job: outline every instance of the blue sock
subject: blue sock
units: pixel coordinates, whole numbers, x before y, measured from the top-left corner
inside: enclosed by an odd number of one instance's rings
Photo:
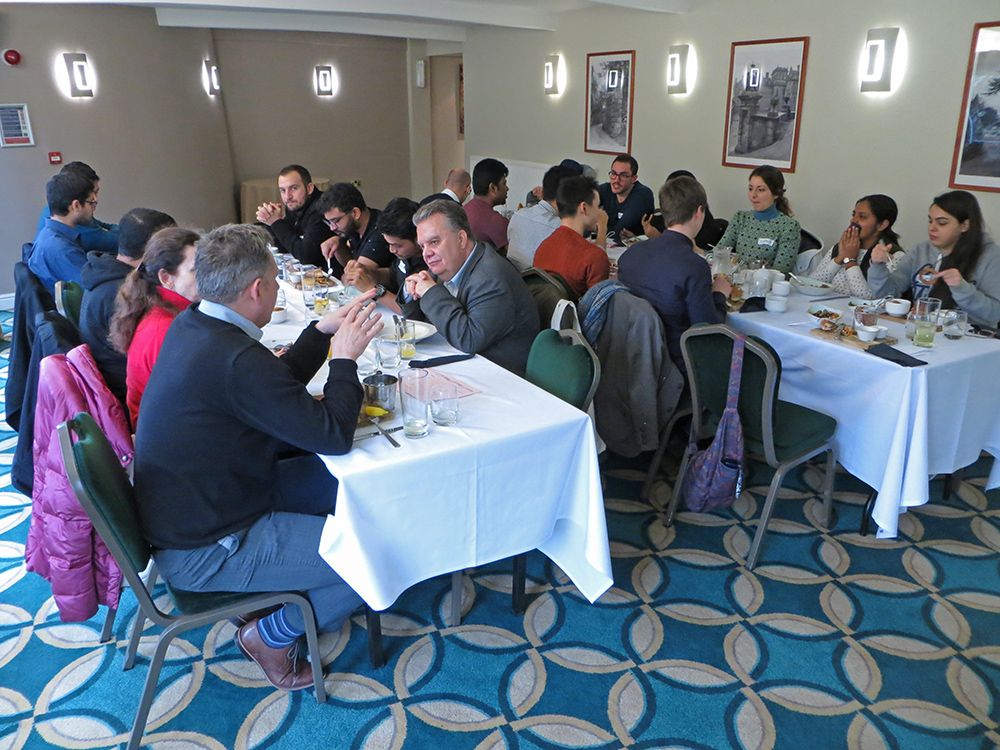
[[[291,626],[284,615],[284,606],[283,608],[259,620],[257,628],[262,641],[270,648],[284,648],[292,645],[304,632]]]

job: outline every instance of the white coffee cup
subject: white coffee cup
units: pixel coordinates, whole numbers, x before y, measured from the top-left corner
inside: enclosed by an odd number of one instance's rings
[[[275,306],[272,311],[272,314],[270,319],[270,323],[280,323],[285,321],[287,317],[287,309],[284,307]]]
[[[772,278],[772,284],[781,281],[785,281],[785,275],[781,271],[774,269],[769,269],[769,272]]]
[[[783,297],[790,295],[791,286],[790,282],[783,280],[777,280],[772,283],[771,294]]]
[[[787,297],[773,294],[768,294],[765,298],[765,309],[772,312],[783,312],[787,310],[788,301]]]
[[[909,312],[911,305],[910,301],[903,299],[892,299],[885,303],[885,309],[887,314],[898,317],[904,316]]]

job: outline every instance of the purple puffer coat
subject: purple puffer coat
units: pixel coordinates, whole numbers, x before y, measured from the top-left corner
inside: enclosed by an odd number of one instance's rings
[[[107,388],[87,345],[81,345],[68,353],[49,356],[41,361],[35,417],[34,446],[34,481],[31,523],[25,549],[26,567],[49,581],[63,622],[85,621],[94,616],[101,604],[117,609],[122,579],[121,572],[104,543],[95,531],[69,484],[62,458],[56,426],[83,411],[91,414],[105,433],[124,466],[133,459],[133,441],[123,407]]]

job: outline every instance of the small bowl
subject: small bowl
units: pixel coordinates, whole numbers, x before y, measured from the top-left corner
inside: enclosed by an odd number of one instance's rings
[[[885,308],[886,314],[898,317],[903,317],[909,312],[911,305],[910,301],[903,299],[893,299],[885,302]]]
[[[808,308],[808,312],[816,327],[823,320],[830,320],[834,322],[839,321],[844,315],[843,311],[838,310],[819,303],[815,303]]]
[[[885,338],[888,331],[888,327],[883,325],[878,325],[875,327],[879,330],[876,335],[876,340],[880,340]]]
[[[270,323],[283,323],[287,318],[287,308],[277,306],[273,308]]]
[[[774,294],[767,294],[765,297],[765,309],[771,312],[785,312],[787,309],[788,301],[787,297]]]
[[[866,342],[870,342],[875,340],[879,331],[879,326],[875,326],[855,325],[854,328],[857,336],[860,341]]]
[[[818,296],[827,294],[834,288],[828,283],[819,281],[810,277],[794,276],[791,281],[793,287],[799,292],[808,296]]]
[[[783,280],[775,280],[772,284],[771,294],[783,297],[786,297],[790,294],[791,286],[790,282]]]

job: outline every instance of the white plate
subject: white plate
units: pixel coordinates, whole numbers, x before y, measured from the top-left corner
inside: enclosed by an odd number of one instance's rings
[[[789,279],[794,288],[801,293],[810,296],[820,296],[828,293],[834,288],[830,284],[807,277],[797,275]]]
[[[843,318],[844,312],[835,308],[829,307],[820,303],[814,303],[809,307],[808,312],[809,316],[814,322],[814,326],[817,328],[822,320],[827,319],[837,322]],[[825,317],[818,316],[814,313],[823,311],[835,314],[835,316]]]
[[[437,333],[436,327],[428,323],[420,321],[413,321],[415,334],[414,343],[418,343]],[[385,329],[378,337],[383,338],[394,336],[393,324],[390,318]]]

